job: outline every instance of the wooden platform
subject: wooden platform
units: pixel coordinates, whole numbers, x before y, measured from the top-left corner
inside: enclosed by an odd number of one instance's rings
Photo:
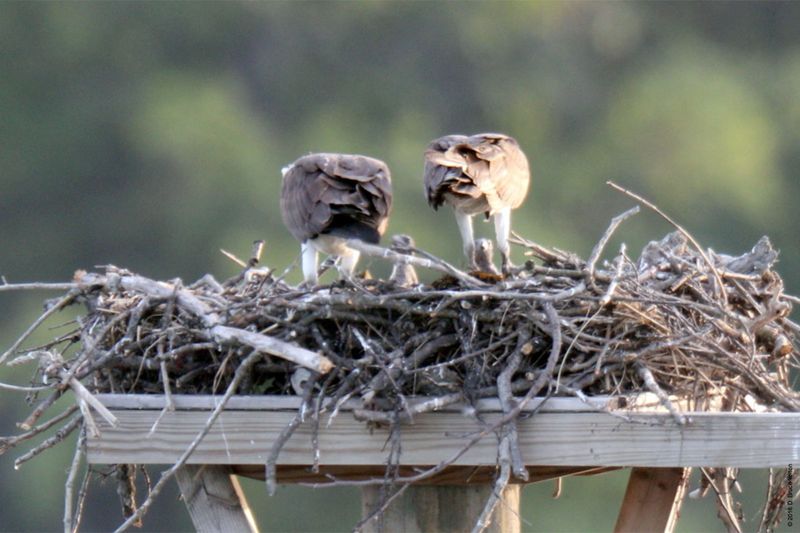
[[[688,402],[675,402],[689,421],[681,426],[651,395],[630,398],[602,397],[583,402],[571,397],[532,401],[517,423],[520,448],[532,482],[572,475],[591,475],[630,466],[634,466],[614,531],[619,533],[644,530],[672,532],[678,519],[691,467],[718,467],[764,468],[800,462],[800,413],[759,412],[755,413],[690,412]],[[297,397],[233,397],[176,478],[197,531],[259,530],[235,479],[238,474],[263,479],[266,460],[275,439],[296,414],[301,402]],[[87,437],[87,455],[89,463],[174,464],[204,427],[221,398],[208,396],[174,396],[175,411],[164,411],[165,397],[156,395],[98,395],[99,400],[119,419],[115,428],[98,417],[100,435]],[[366,522],[364,531],[423,531],[430,528],[457,531],[471,529],[493,489],[491,484],[496,475],[497,438],[490,434],[454,460],[452,465],[420,486],[412,486],[377,519]],[[338,479],[382,478],[388,453],[386,428],[370,427],[352,416],[358,402],[343,405],[335,419],[324,413],[319,424],[319,470],[312,471],[312,421],[306,420],[285,445],[277,461],[277,479],[279,483],[325,482],[330,474]],[[409,475],[425,467],[451,460],[483,426],[456,406],[421,415],[402,427],[401,475]],[[507,486],[485,533],[520,533],[519,486]],[[484,400],[476,406],[486,424],[502,417],[499,401]],[[368,486],[361,491],[365,517],[380,503],[380,487]],[[706,407],[716,401],[706,398]]]
[[[572,398],[553,398],[541,405],[539,400],[527,408],[539,412],[518,422],[519,441],[525,464],[553,467],[662,467],[723,466],[749,468],[778,467],[800,461],[800,413],[686,413],[690,422],[681,428],[669,414],[661,412],[638,413],[642,406],[626,400],[624,409],[618,409],[618,398],[594,398],[592,406]],[[140,395],[99,395],[99,399],[119,418],[119,427],[113,428],[98,419],[101,436],[88,438],[88,461],[96,463],[173,464],[203,427],[218,398],[201,396],[175,396],[176,411],[165,413],[151,433],[164,405],[164,397]],[[294,416],[300,401],[295,397],[233,397],[215,424],[187,463],[192,464],[264,465],[275,438]],[[470,437],[482,427],[456,407],[417,416],[402,432],[403,451],[400,460],[403,465],[433,465],[456,454]],[[369,429],[349,412],[355,405],[345,405],[329,425],[327,416],[322,417],[319,434],[320,466],[384,465],[388,432],[380,428]],[[278,465],[307,465],[312,462],[311,423],[305,422],[281,451]],[[489,435],[455,461],[455,466],[494,467],[498,441]],[[478,405],[486,421],[496,420],[502,413],[498,402],[487,400]],[[613,414],[598,411],[593,406],[616,409]]]

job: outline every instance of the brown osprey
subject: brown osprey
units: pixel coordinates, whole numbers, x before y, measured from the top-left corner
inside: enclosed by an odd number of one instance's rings
[[[511,266],[509,243],[511,210],[520,206],[527,194],[530,178],[528,161],[515,139],[504,134],[484,133],[471,136],[457,135],[448,135],[432,141],[425,152],[424,182],[428,204],[435,209],[445,203],[453,207],[463,242],[463,249],[471,268],[475,268],[472,216],[483,212],[487,218],[493,217],[497,242],[502,258],[503,271],[507,274]]]
[[[500,275],[493,262],[493,245],[491,240],[482,238],[474,240],[473,252],[473,256],[476,268],[480,272],[495,275]]]
[[[414,266],[405,262],[395,263],[389,279],[389,281],[400,287],[411,287],[419,283],[418,277]],[[391,243],[391,249],[396,252],[405,254],[412,253],[410,249],[416,246],[414,239],[410,235],[401,234],[392,236]]]
[[[373,158],[357,155],[317,153],[304,156],[282,170],[281,212],[283,220],[292,235],[301,242],[303,274],[306,282],[316,283],[318,251],[340,257],[340,272],[348,277],[353,273],[360,253],[346,246],[346,240],[357,239],[377,245],[386,228],[392,202],[392,189],[390,173],[386,163]]]

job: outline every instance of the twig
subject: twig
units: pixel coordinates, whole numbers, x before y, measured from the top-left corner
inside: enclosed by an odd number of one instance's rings
[[[669,397],[657,383],[651,371],[641,362],[637,360],[636,368],[639,375],[648,389],[657,396],[660,402],[671,414],[679,426],[684,426],[687,422],[686,417],[681,413],[677,409],[671,401]]]
[[[509,242],[520,245],[529,249],[531,253],[548,263],[558,263],[575,268],[584,263],[582,260],[573,254],[556,249],[550,249],[522,237],[517,233],[512,231],[512,238],[509,239]]]
[[[210,415],[203,428],[173,466],[162,473],[158,481],[153,487],[145,500],[131,516],[114,531],[119,532],[124,531],[136,523],[147,511],[157,496],[169,480],[174,476],[176,471],[185,465],[187,460],[196,449],[208,433],[219,416],[230,398],[236,391],[240,383],[252,366],[264,356],[259,352],[253,352],[246,358],[242,362],[237,369],[235,375],[222,398]]]
[[[265,466],[265,479],[268,496],[273,496],[277,489],[276,467],[279,454],[283,447],[303,421],[305,414],[310,402],[313,389],[320,375],[318,374],[312,374],[306,381],[303,388],[302,404],[295,416],[290,423],[285,426],[273,444]]]
[[[92,470],[90,466],[88,466],[84,474],[80,489],[78,494],[73,521],[74,527],[72,533],[77,533],[78,530],[82,521],[83,512],[85,507],[85,502],[88,495],[89,484]]]
[[[527,344],[531,335],[529,330],[523,330],[518,336],[516,348],[508,358],[503,369],[498,376],[497,382],[498,396],[503,410],[506,414],[513,409],[514,401],[512,397],[511,382],[512,377],[517,371],[521,362],[523,353],[527,349],[528,353],[533,349]],[[511,420],[504,430],[503,442],[501,448],[505,445],[509,448],[510,461],[514,476],[526,482],[529,477],[528,471],[524,463],[519,447],[516,420]],[[501,459],[503,458],[501,451]]]
[[[481,533],[490,525],[492,516],[498,503],[502,497],[502,495],[509,482],[512,462],[510,437],[507,433],[499,445],[498,461],[500,468],[498,475],[493,487],[492,493],[489,497],[471,533]]]
[[[43,400],[36,406],[28,417],[22,422],[18,424],[19,428],[25,431],[31,430],[31,428],[47,409],[49,409],[62,395],[62,389],[55,389],[47,398]]]
[[[0,292],[23,290],[44,290],[69,291],[78,288],[78,283],[43,283],[37,282],[35,283],[0,283]]]
[[[599,302],[601,307],[604,307],[609,304],[613,297],[620,280],[622,273],[624,263],[625,265],[626,250],[626,246],[623,242],[620,247],[620,251],[617,260],[615,271],[605,293]]]
[[[84,385],[74,378],[70,378],[68,382],[69,385],[80,401],[82,401],[94,408],[102,417],[107,422],[113,427],[117,427],[119,422],[115,415],[108,410]]]
[[[247,268],[248,267],[247,263],[243,261],[237,257],[233,254],[223,249],[218,250],[229,259],[238,265],[243,268]]]
[[[587,262],[585,269],[587,280],[593,287],[595,283],[594,280],[596,263],[599,259],[602,252],[609,240],[620,224],[632,216],[639,213],[640,209],[638,205],[613,218],[607,229],[593,249]]]
[[[74,519],[73,512],[73,503],[74,497],[73,493],[75,480],[85,451],[85,432],[81,431],[75,447],[75,451],[65,485],[64,519],[63,519],[64,533],[71,533],[77,528],[77,524]]]
[[[71,405],[62,412],[40,425],[28,430],[24,433],[18,435],[6,437],[0,437],[0,455],[11,449],[20,443],[29,440],[59,423],[74,413],[78,409],[78,405]]]
[[[16,459],[14,463],[14,468],[17,469],[26,462],[59,443],[69,436],[72,432],[80,426],[82,419],[80,416],[76,416],[62,427],[52,436]]]
[[[51,306],[14,342],[11,347],[0,356],[0,364],[4,363],[10,355],[16,352],[20,345],[45,321],[51,316],[73,302],[80,292],[73,288],[64,296],[58,300],[55,304]],[[10,285],[0,286],[0,288],[7,287]]]
[[[374,245],[369,244],[359,240],[352,239],[347,241],[348,247],[370,256],[383,258],[398,264],[409,264],[420,267],[439,271],[451,275],[468,286],[476,287],[485,286],[486,284],[479,280],[467,274],[444,261],[429,255],[427,258],[419,257],[409,254],[402,254],[389,249]],[[414,249],[417,254],[423,251]]]
[[[0,382],[0,389],[18,392],[38,392],[51,389],[49,386],[19,386]]]
[[[211,337],[221,344],[233,342],[248,345],[257,350],[281,357],[321,374],[326,374],[335,366],[327,357],[273,337],[236,328],[218,325],[210,329]]]
[[[742,533],[742,530],[738,520],[733,510],[730,506],[729,498],[724,497],[729,494],[729,489],[725,487],[720,488],[717,483],[719,481],[708,475],[707,469],[701,469],[702,475],[705,476],[713,488],[716,498],[717,506],[719,510],[719,517],[727,527],[729,532]],[[727,480],[724,476],[721,482],[724,484]],[[716,471],[718,472],[722,469]]]
[[[715,292],[727,304],[727,297],[724,288],[724,284],[720,275],[714,264],[700,245],[686,230],[656,206],[639,195],[618,185],[612,181],[605,182],[613,188],[640,202],[658,214],[677,229],[681,234],[689,240],[706,263],[715,279],[716,283]]]

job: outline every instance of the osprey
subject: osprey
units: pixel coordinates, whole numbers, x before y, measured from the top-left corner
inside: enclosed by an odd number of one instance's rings
[[[527,194],[530,178],[528,161],[515,139],[504,134],[484,133],[471,136],[449,135],[436,139],[429,144],[425,153],[424,182],[427,200],[430,206],[436,209],[445,203],[453,207],[463,243],[463,249],[471,268],[476,268],[472,221],[472,216],[479,213],[493,218],[498,248],[502,256],[502,271],[507,274],[511,268],[509,243],[511,210],[520,206]]]
[[[401,262],[395,264],[391,273],[389,280],[399,287],[407,288],[418,284],[419,282],[414,266],[405,262]],[[391,249],[396,252],[406,254],[411,253],[411,249],[416,246],[414,239],[410,235],[401,234],[392,236],[391,243]]]
[[[493,245],[491,240],[482,238],[474,240],[473,250],[473,254],[475,265],[478,271],[481,272],[494,275],[500,275],[493,262]]]
[[[347,246],[347,240],[355,239],[374,244],[378,243],[387,226],[392,202],[392,189],[390,173],[386,164],[380,160],[360,155],[319,153],[303,156],[282,170],[281,211],[283,220],[290,233],[301,242],[302,264],[305,282],[317,283],[318,251],[340,257],[340,272],[347,277],[352,275],[360,254]]]

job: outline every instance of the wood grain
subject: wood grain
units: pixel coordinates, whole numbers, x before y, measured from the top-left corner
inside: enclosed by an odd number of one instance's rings
[[[778,466],[800,461],[800,413],[686,413],[691,422],[683,427],[678,426],[669,414],[628,414],[629,421],[601,412],[542,411],[518,422],[519,442],[526,465],[575,466],[640,466],[661,467],[720,466],[755,468]],[[166,412],[153,433],[147,435],[161,411],[156,409],[135,410],[110,408],[120,423],[115,429],[99,419],[100,436],[88,438],[88,461],[95,463],[173,464],[202,428],[209,413],[203,409]],[[189,460],[189,464],[265,464],[272,442],[294,416],[294,410],[226,410]],[[480,427],[475,420],[455,411],[422,414],[404,427],[402,465],[432,465],[452,457]],[[328,428],[323,417],[319,438],[322,465],[383,465],[386,458],[387,431],[379,428],[370,430],[347,412],[341,412]],[[311,423],[304,423],[281,451],[278,465],[305,465],[311,462]],[[489,435],[455,461],[455,465],[494,466],[498,441]],[[489,412],[484,416],[489,423],[501,414]]]
[[[614,529],[615,533],[634,533],[642,531],[673,533],[684,498],[690,472],[689,468],[632,468],[629,481],[618,518]]]
[[[232,532],[258,532],[254,518],[236,478],[232,474],[230,467],[217,465],[188,465],[176,471],[176,477],[183,499],[196,530],[201,533]]]
[[[494,487],[490,483],[481,485],[449,486],[411,486],[396,500],[391,504],[383,515],[366,523],[363,529],[363,533],[395,532],[414,533],[440,532],[445,533],[458,533],[472,530]],[[485,533],[520,533],[520,485],[510,485],[504,491]],[[362,488],[362,516],[368,516],[382,501],[382,486],[373,486]]]

